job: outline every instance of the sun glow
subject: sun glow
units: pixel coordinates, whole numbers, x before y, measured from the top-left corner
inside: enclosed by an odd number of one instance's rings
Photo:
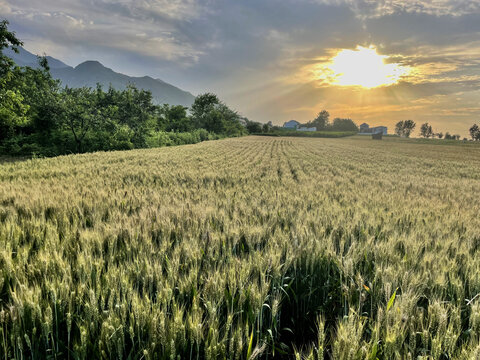
[[[363,47],[359,46],[354,50],[344,49],[339,51],[329,62],[320,65],[315,72],[318,79],[332,85],[347,86],[359,86],[365,88],[371,88],[391,85],[399,82],[401,78],[407,75],[411,72],[411,68],[397,63],[386,63],[389,57],[384,55],[378,55],[376,47]]]

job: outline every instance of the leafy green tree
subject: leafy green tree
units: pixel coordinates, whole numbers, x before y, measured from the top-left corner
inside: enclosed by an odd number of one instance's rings
[[[211,114],[215,107],[221,103],[217,96],[211,93],[206,93],[200,95],[195,98],[194,102],[191,107],[191,114],[195,124],[195,128],[207,128],[207,122],[212,122],[208,118]]]
[[[19,70],[11,59],[3,54],[3,49],[10,47],[16,52],[18,52],[18,46],[22,45],[21,41],[17,39],[15,33],[8,30],[8,21],[4,20],[0,22],[0,144],[13,135],[16,128],[23,125],[27,122],[26,114],[29,109],[28,105],[24,103],[24,98],[20,91],[16,89],[13,82],[15,75]]]
[[[237,136],[246,132],[240,121],[240,117],[238,113],[230,109],[220,101],[216,95],[210,93],[206,93],[198,96],[195,100],[191,108],[192,118],[196,128],[203,128],[210,132],[232,136]]]
[[[48,63],[45,57],[39,57],[40,68],[36,69],[28,67],[22,68],[21,76],[16,77],[19,79],[17,86],[25,97],[25,101],[29,106],[28,116],[30,120],[31,131],[39,134],[42,141],[49,141],[49,136],[54,129],[58,128],[58,123],[61,116],[60,94],[60,82],[52,78],[49,69]]]
[[[156,122],[154,114],[155,115],[156,108],[152,100],[152,95],[150,91],[137,89],[134,85],[129,85],[125,91],[117,93],[118,119],[119,123],[123,125],[127,125],[132,129],[134,133],[132,140],[136,148],[146,147],[146,138],[149,128],[153,128]]]
[[[10,90],[0,89],[0,144],[2,144],[7,138],[11,136],[16,128],[23,125],[28,121],[26,115],[29,109],[28,105],[24,104],[24,98],[18,91]]]
[[[193,131],[194,127],[192,120],[187,116],[187,108],[181,105],[175,105],[171,106],[165,103],[159,110],[159,116],[157,120],[157,125],[159,129],[168,131],[185,132]]]
[[[63,122],[65,127],[71,131],[76,145],[76,151],[79,153],[84,151],[83,144],[88,131],[94,128],[98,124],[100,113],[94,103],[94,95],[90,89],[85,87],[83,88],[67,88],[62,92],[63,112]]]
[[[3,54],[3,49],[10,47],[14,50],[13,51],[18,53],[18,47],[24,44],[17,38],[15,33],[8,30],[8,26],[9,22],[6,20],[2,20],[0,23],[0,79],[6,79],[11,71],[11,68],[15,66],[13,60]]]

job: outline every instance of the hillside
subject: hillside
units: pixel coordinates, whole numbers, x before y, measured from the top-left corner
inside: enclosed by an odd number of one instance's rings
[[[97,61],[86,61],[74,67],[69,66],[57,59],[47,56],[53,77],[60,80],[63,85],[76,88],[85,86],[90,87],[95,87],[98,82],[107,88],[110,84],[115,88],[119,90],[125,89],[128,84],[134,84],[137,88],[142,89],[150,90],[155,102],[159,104],[167,103],[173,105],[183,105],[188,107],[194,102],[194,96],[190,93],[180,89],[159,79],[155,79],[149,76],[139,77],[132,77],[114,71],[106,67]],[[15,61],[19,66],[29,66],[38,67],[37,57],[23,48],[19,48],[20,52],[17,54],[10,50],[4,52]]]
[[[169,148],[96,153],[0,164],[0,305],[3,309],[0,330],[0,353],[12,359],[20,347],[24,358],[65,357],[68,351],[72,358],[219,359],[283,358],[340,359],[390,358],[475,359],[479,349],[480,277],[480,203],[480,146],[474,143],[438,144],[391,138],[376,142],[364,137],[332,139],[244,137]]]

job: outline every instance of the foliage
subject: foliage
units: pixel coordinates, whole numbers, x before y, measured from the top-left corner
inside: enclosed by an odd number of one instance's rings
[[[434,137],[434,133],[432,127],[427,123],[425,123],[421,125],[420,131],[420,135],[425,138],[427,138]]]
[[[10,47],[16,52],[18,52],[18,47],[24,44],[17,38],[15,33],[8,30],[8,26],[9,22],[6,20],[2,20],[0,23],[0,81],[3,81],[8,78],[12,68],[16,64],[8,57],[3,55],[3,49]],[[5,86],[5,83],[0,83],[0,85]]]
[[[324,110],[320,111],[315,119],[307,124],[307,127],[316,127],[317,131],[321,131],[326,130],[329,126],[329,117],[330,115],[328,111]]]
[[[460,135],[456,134],[452,135],[448,132],[446,132],[444,138],[447,140],[458,140],[460,139]]]
[[[416,126],[416,123],[412,120],[404,120],[399,122],[398,122],[395,127],[395,133],[399,136],[401,136],[409,138],[411,134]]]
[[[358,126],[350,119],[346,118],[347,119],[339,118],[335,118],[332,124],[329,128],[329,130],[334,131],[343,132],[358,132],[359,130]]]
[[[337,139],[245,137],[178,147],[76,155],[2,163],[0,167],[0,354],[7,359],[44,358],[95,359],[99,358],[164,359],[334,358],[339,359],[475,359],[480,347],[480,226],[478,192],[480,159],[479,144],[386,138],[380,143],[361,137]],[[185,134],[158,130],[146,139]]]
[[[1,50],[9,46],[15,49],[22,44],[13,33],[8,31],[8,21],[1,21],[0,26],[0,136],[0,154],[17,155],[34,155],[47,156],[105,150],[121,150],[153,146],[194,143],[205,140],[229,136],[240,136],[246,133],[239,115],[224,104],[214,94],[204,94],[199,96],[192,107],[192,116],[187,114],[187,108],[165,104],[161,106],[153,104],[151,92],[129,86],[123,90],[95,88],[61,88],[60,83],[51,77],[47,59],[43,57],[39,58],[39,68],[19,67],[9,58],[3,55]]]
[[[268,128],[264,129],[264,128],[261,123],[247,120],[246,127],[247,131],[251,134],[256,133],[260,133],[266,130],[265,132],[268,132]]]
[[[469,130],[470,135],[472,139],[472,140],[476,141],[480,141],[480,127],[476,124],[474,124]]]

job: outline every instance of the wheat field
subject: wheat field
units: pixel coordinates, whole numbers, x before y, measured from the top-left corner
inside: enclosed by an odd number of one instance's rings
[[[336,139],[244,137],[169,148],[98,153],[0,163],[0,359],[97,359],[267,359],[271,358],[346,359],[480,359],[480,269],[480,146],[470,143],[419,142],[389,138],[379,141],[359,137]]]

